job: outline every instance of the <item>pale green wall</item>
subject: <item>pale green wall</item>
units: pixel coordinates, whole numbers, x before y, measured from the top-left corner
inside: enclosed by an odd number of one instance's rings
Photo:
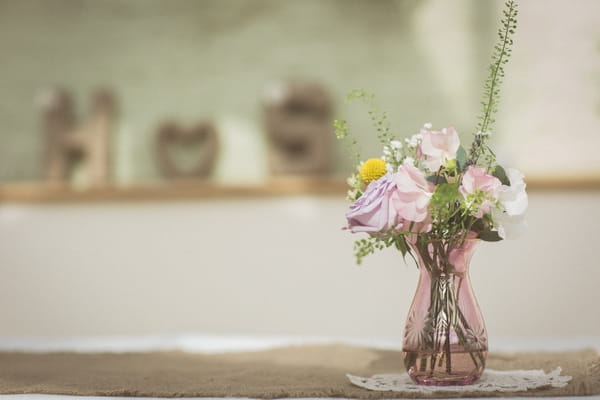
[[[158,176],[152,153],[153,128],[164,118],[174,117],[186,122],[205,117],[214,118],[226,131],[241,126],[261,148],[260,95],[267,83],[281,78],[296,77],[320,81],[330,89],[339,106],[346,92],[353,88],[364,88],[376,93],[382,106],[390,112],[395,128],[407,134],[415,133],[425,121],[440,125],[455,124],[466,138],[470,134],[478,108],[478,97],[492,43],[498,3],[470,0],[434,1],[438,10],[432,13],[431,1],[269,0],[186,1],[182,0],[79,0],[0,0],[0,180],[31,180],[39,176],[39,154],[41,142],[35,98],[42,89],[54,83],[73,88],[83,111],[90,90],[103,83],[115,87],[120,98],[123,129],[131,142],[132,178],[136,180],[154,179]],[[364,138],[372,135],[361,107],[338,108],[348,117],[356,134]],[[226,169],[247,168],[247,164],[261,163],[262,152],[235,163],[236,154],[230,154]],[[438,58],[447,63],[449,80],[439,80]],[[376,155],[377,148],[372,138],[365,142],[366,155]],[[340,146],[336,156],[342,171],[345,158]],[[442,14],[449,10],[461,17],[458,21]],[[434,50],[427,44],[437,37],[440,45]]]

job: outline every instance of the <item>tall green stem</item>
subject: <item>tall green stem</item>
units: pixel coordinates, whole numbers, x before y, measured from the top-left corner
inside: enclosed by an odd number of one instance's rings
[[[505,3],[504,17],[502,20],[502,27],[498,30],[499,42],[495,45],[490,66],[490,74],[485,82],[482,106],[483,106],[471,148],[469,154],[468,165],[475,165],[483,153],[487,151],[490,159],[494,158],[492,153],[485,143],[488,137],[489,128],[494,121],[493,114],[497,112],[500,91],[499,87],[504,77],[504,72],[503,65],[507,63],[512,51],[510,47],[513,42],[512,37],[516,28],[517,5],[514,0],[510,0]]]

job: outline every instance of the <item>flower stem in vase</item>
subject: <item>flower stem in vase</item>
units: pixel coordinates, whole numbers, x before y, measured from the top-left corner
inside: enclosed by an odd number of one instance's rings
[[[485,366],[485,359],[487,355],[487,340],[482,318],[471,289],[467,269],[467,265],[477,241],[460,239],[452,240],[422,239],[410,244],[417,258],[420,271],[419,283],[406,326],[404,345],[405,365],[412,379],[419,384],[432,385],[462,385],[471,383],[478,379]],[[467,254],[467,258],[456,258],[462,255]]]

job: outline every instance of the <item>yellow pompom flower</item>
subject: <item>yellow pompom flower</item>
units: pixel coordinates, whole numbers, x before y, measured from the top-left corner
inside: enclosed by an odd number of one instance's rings
[[[377,158],[372,158],[363,163],[359,171],[360,178],[365,184],[369,184],[369,183],[382,177],[387,173],[386,163],[384,160]]]

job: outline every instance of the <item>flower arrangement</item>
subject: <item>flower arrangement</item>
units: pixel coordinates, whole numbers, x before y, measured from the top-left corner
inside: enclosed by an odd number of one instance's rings
[[[349,136],[346,120],[334,121],[337,138],[346,140],[357,164],[355,172],[348,178],[350,207],[346,214],[347,228],[353,233],[367,233],[366,237],[355,241],[355,254],[358,265],[365,256],[394,245],[404,257],[408,254],[414,258],[421,272],[418,288],[406,321],[403,345],[404,362],[409,375],[416,383],[431,385],[457,385],[473,383],[484,371],[487,354],[487,332],[470,284],[467,268],[475,246],[479,241],[496,241],[516,236],[524,227],[524,215],[528,202],[523,174],[517,170],[501,166],[488,144],[499,99],[499,88],[504,76],[504,66],[510,57],[516,25],[517,7],[515,1],[508,0],[489,70],[489,76],[485,82],[481,114],[469,149],[461,145],[457,129],[451,126],[436,130],[427,122],[419,132],[402,140],[392,133],[386,114],[375,105],[374,96],[362,90],[353,90],[346,100],[362,100],[369,108],[369,114],[383,148],[381,156],[363,161],[357,150],[357,142]]]
[[[457,242],[472,238],[478,238],[484,241],[496,241],[517,236],[525,226],[523,215],[527,207],[526,185],[522,173],[512,168],[505,168],[497,163],[495,155],[488,145],[499,97],[499,86],[504,76],[504,66],[511,54],[512,37],[516,24],[516,3],[509,0],[499,34],[500,42],[495,46],[489,77],[485,83],[483,106],[473,140],[468,151],[461,144],[456,128],[452,126],[437,130],[427,122],[417,134],[401,140],[392,133],[386,114],[375,105],[374,96],[363,90],[353,90],[347,97],[347,101],[361,100],[370,107],[369,114],[378,133],[377,137],[383,146],[382,156],[362,162],[356,147],[356,140],[350,140],[349,145],[357,161],[356,172],[348,178],[349,187],[348,198],[353,202],[346,216],[349,230],[354,233],[364,232],[370,235],[355,242],[355,255],[359,265],[365,256],[377,250],[395,245],[404,255],[411,254],[410,243],[434,239]],[[334,124],[338,139],[349,139],[347,121],[337,119]]]

